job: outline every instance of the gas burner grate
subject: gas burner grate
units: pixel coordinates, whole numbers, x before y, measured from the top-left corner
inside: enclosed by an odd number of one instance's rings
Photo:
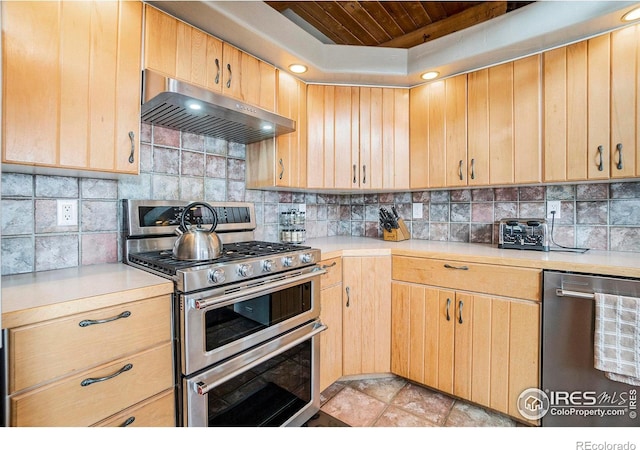
[[[129,254],[129,261],[134,264],[144,267],[150,270],[159,272],[166,275],[175,276],[178,270],[205,265],[228,263],[247,258],[266,256],[289,252],[299,250],[309,249],[309,247],[288,244],[259,241],[247,241],[243,242],[224,244],[221,256],[215,259],[200,261],[185,261],[174,258],[171,250],[166,250]]]

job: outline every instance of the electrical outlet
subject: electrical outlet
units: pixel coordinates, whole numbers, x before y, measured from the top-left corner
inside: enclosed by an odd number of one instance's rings
[[[77,225],[78,221],[77,204],[77,200],[60,200],[60,198],[57,202],[57,226],[72,226]]]
[[[561,202],[559,201],[547,201],[547,218],[550,218],[555,217],[555,219],[557,219],[561,218]],[[555,211],[555,215],[551,215],[551,211]]]
[[[421,203],[413,203],[413,207],[412,216],[413,219],[418,219],[423,218],[423,204]]]

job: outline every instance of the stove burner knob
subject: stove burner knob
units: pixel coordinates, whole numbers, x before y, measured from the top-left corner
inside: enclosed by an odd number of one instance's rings
[[[243,277],[249,277],[253,275],[253,268],[251,265],[245,264],[241,264],[238,268],[238,274]]]
[[[287,267],[291,267],[293,264],[293,258],[290,256],[285,256],[287,257],[283,257],[282,260],[283,266]]]
[[[216,269],[214,270],[210,270],[209,273],[209,280],[214,284],[216,284],[224,282],[226,278],[224,270],[220,269]]]
[[[262,267],[264,272],[270,272],[275,268],[275,264],[273,260],[265,260],[264,262],[263,260]]]
[[[314,262],[314,259],[312,254],[310,253],[305,253],[301,255],[300,258],[301,263],[306,264]]]

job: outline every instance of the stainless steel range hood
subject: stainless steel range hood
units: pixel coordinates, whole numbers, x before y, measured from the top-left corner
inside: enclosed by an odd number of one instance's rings
[[[250,105],[215,92],[178,80],[168,77],[147,69],[143,73],[141,120],[146,123],[150,123],[165,127],[211,136],[233,142],[247,144],[260,141],[295,131],[296,125],[295,121],[266,110]]]

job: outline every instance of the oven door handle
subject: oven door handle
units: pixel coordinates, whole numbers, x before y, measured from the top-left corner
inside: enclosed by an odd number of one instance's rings
[[[214,299],[195,300],[193,304],[196,310],[202,310],[212,306],[223,306],[239,298],[264,293],[266,287],[270,291],[288,285],[295,285],[312,278],[318,277],[327,273],[327,271],[318,267],[311,272],[301,275],[289,278],[284,278],[266,283],[262,283],[256,286],[228,294],[224,294]]]
[[[267,351],[266,354],[258,358],[248,365],[243,365],[236,370],[225,375],[224,377],[218,378],[214,384],[208,384],[203,381],[196,382],[193,386],[196,393],[200,395],[206,395],[210,390],[260,364],[304,342],[327,329],[328,327],[318,320],[318,321],[313,324],[313,329],[308,333],[277,348],[277,352]],[[264,346],[267,347],[271,344],[271,342],[267,342]]]

